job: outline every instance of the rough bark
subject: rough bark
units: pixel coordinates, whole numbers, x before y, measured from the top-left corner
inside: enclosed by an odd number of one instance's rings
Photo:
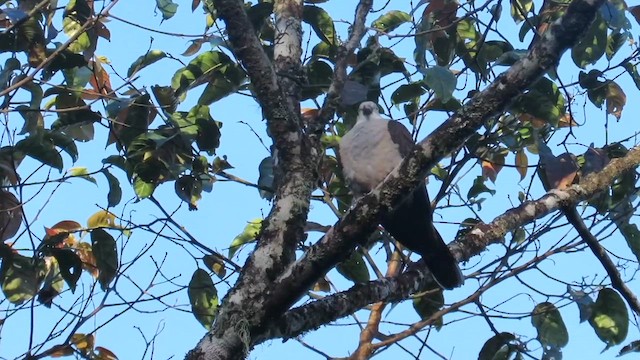
[[[487,224],[478,224],[467,235],[451,244],[450,248],[456,255],[458,261],[466,261],[486,250],[489,245],[502,242],[505,236],[512,230],[526,225],[555,211],[574,206],[580,202],[590,198],[606,188],[619,176],[640,165],[640,146],[630,150],[626,156],[613,160],[600,172],[591,174],[579,183],[564,190],[552,190],[542,197],[534,201],[528,201],[507,211]],[[379,301],[390,302],[399,301],[406,298],[411,294],[422,290],[427,286],[435,285],[429,277],[426,267],[416,267],[394,278],[386,278],[355,286],[346,291],[338,293],[288,311],[257,341],[263,341],[274,338],[291,338],[348,315],[368,305]]]
[[[371,192],[360,199],[324,237],[307,251],[300,259],[288,267],[270,288],[270,296],[267,300],[268,304],[275,303],[291,306],[317,279],[347,257],[358,242],[366,239],[386,213],[401,201],[402,195],[408,193],[419,184],[433,166],[444,157],[461,146],[484,122],[487,118],[503,111],[507,104],[547,71],[555,66],[564,52],[575,44],[584,30],[588,28],[603,0],[593,1],[573,1],[564,16],[557,20],[532,49],[526,57],[517,62],[485,89],[476,95],[456,113],[417,146],[412,152],[387,178],[384,182]]]
[[[276,190],[272,210],[263,223],[263,229],[256,248],[245,264],[237,282],[224,298],[212,330],[187,355],[186,359],[232,359],[245,357],[253,343],[252,338],[273,314],[281,315],[287,308],[265,306],[264,298],[269,296],[267,287],[288,263],[294,260],[296,244],[303,238],[303,231],[309,209],[310,196],[317,179],[316,170],[323,152],[320,138],[324,124],[315,119],[306,130],[299,111],[299,85],[295,80],[301,73],[300,54],[302,2],[297,0],[277,0],[274,7],[276,14],[276,35],[277,43],[274,50],[275,67],[268,58],[249,21],[242,2],[235,0],[216,0],[215,6],[221,19],[225,22],[229,39],[236,55],[249,74],[257,100],[261,104],[270,134],[274,142],[276,161]],[[361,15],[354,24],[360,29],[353,34],[347,44],[339,47],[338,67],[346,68],[347,59],[364,35],[364,17],[371,7],[371,1],[361,1],[357,13]],[[331,85],[338,94],[344,84]],[[325,107],[333,114],[336,105],[330,104]]]
[[[246,68],[267,121],[267,125],[277,150],[278,171],[287,174],[287,178],[278,179],[274,204],[256,248],[247,261],[237,283],[223,301],[214,327],[186,357],[190,359],[235,359],[244,357],[251,347],[270,336],[265,336],[266,329],[299,299],[316,280],[348,256],[357,242],[367,238],[377,225],[381,217],[400,201],[401,196],[417,186],[431,167],[444,157],[461,146],[490,117],[501,112],[508,103],[548,70],[555,66],[563,52],[574,44],[593,19],[603,0],[577,0],[572,3],[563,17],[555,22],[525,57],[499,77],[486,89],[475,96],[459,111],[416,147],[411,154],[380,186],[363,198],[316,244],[298,261],[293,262],[295,244],[302,238],[304,225],[309,207],[309,197],[316,179],[315,168],[322,153],[317,140],[310,140],[301,127],[302,121],[279,85],[274,69],[253,32],[241,2],[234,0],[216,0],[215,5],[220,17],[225,23],[229,38],[236,54]],[[429,284],[426,270],[418,268],[396,279],[383,279],[380,283],[389,285],[380,287],[360,285],[363,305],[383,299],[398,299]],[[310,134],[317,139],[321,126],[335,108],[329,100]],[[356,20],[368,11],[371,1],[361,1],[356,14]],[[354,293],[347,298],[345,294],[335,296],[345,303],[354,302],[358,294]],[[469,253],[479,253],[485,246],[469,246]],[[335,88],[332,94],[339,94],[341,89]]]

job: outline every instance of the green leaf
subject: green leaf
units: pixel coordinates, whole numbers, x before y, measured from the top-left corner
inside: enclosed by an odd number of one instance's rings
[[[516,338],[512,333],[502,332],[487,340],[484,344],[478,356],[478,360],[487,360],[510,359],[513,354],[517,350],[513,343]]]
[[[64,288],[65,281],[62,277],[60,267],[57,260],[54,258],[49,256],[44,258],[44,265],[46,274],[43,281],[41,289],[38,292],[37,300],[49,309],[51,307],[53,299],[61,293]]]
[[[458,22],[456,29],[457,34],[463,39],[468,39],[473,40],[478,39],[479,35],[476,29],[474,20],[469,19],[465,19]]]
[[[427,292],[421,296],[417,296],[413,298],[413,306],[415,310],[422,320],[425,320],[431,317],[444,306],[444,294],[442,289],[438,289]],[[432,325],[438,330],[442,327],[443,323],[443,318],[439,316]]]
[[[155,85],[151,87],[151,88],[154,95],[161,109],[165,112],[171,114],[175,112],[177,108],[179,102],[176,96],[175,92],[173,88],[169,86],[161,86]]]
[[[48,250],[55,259],[56,259],[59,266],[60,274],[64,280],[69,286],[72,292],[74,292],[82,271],[82,262],[79,256],[73,251],[69,249],[64,249],[54,248]]]
[[[593,311],[589,320],[590,325],[594,328],[596,334],[606,345],[605,350],[624,341],[628,333],[629,321],[629,315],[624,301],[616,291],[610,288],[605,288],[600,291],[593,307]]]
[[[485,185],[485,180],[482,176],[478,176],[474,181],[474,182],[472,186],[469,190],[467,195],[467,199],[472,199],[483,193],[490,193],[491,195],[495,195],[496,191],[489,188]]]
[[[99,270],[98,280],[102,289],[106,291],[108,289],[109,285],[116,277],[118,269],[118,253],[115,239],[106,231],[101,228],[96,228],[91,231],[92,252],[95,257],[97,269]]]
[[[567,329],[557,308],[552,303],[544,302],[535,306],[533,311],[531,320],[538,333],[537,337],[541,344],[546,347],[557,348],[561,348],[567,345],[569,338]]]
[[[437,97],[443,102],[447,102],[451,99],[457,83],[457,79],[449,69],[439,66],[434,66],[424,70],[424,81],[428,87],[434,91]]]
[[[14,74],[13,75],[14,71],[19,69],[21,65],[20,61],[17,58],[10,57],[5,61],[5,65],[0,72],[0,90],[4,90],[9,84],[9,82]]]
[[[534,5],[533,0],[512,0],[511,3],[511,15],[515,22],[518,23],[526,19],[528,13],[532,11]]]
[[[607,24],[599,13],[596,13],[596,17],[594,21],[578,43],[571,48],[571,56],[575,64],[584,69],[587,65],[596,63],[605,53],[607,46]]]
[[[354,251],[349,258],[340,263],[336,266],[336,270],[347,279],[352,281],[356,283],[362,283],[366,282],[370,280],[370,275],[367,267],[361,254]]]
[[[607,39],[606,56],[607,60],[611,60],[620,49],[626,42],[630,37],[626,34],[617,32],[613,32]]]
[[[331,66],[324,61],[318,60],[313,60],[305,66],[307,74],[307,78],[308,82],[302,90],[302,99],[304,100],[314,98],[327,92],[333,76],[333,70]]]
[[[257,237],[261,229],[262,223],[262,219],[255,219],[248,222],[242,232],[234,238],[230,245],[229,250],[229,258],[233,257],[233,256],[239,249],[243,245],[252,242],[256,241],[256,237]]]
[[[258,31],[263,27],[264,22],[273,12],[273,3],[269,2],[259,2],[246,10],[249,19],[252,24],[254,29]]]
[[[21,151],[27,155],[45,164],[57,169],[62,173],[63,163],[62,157],[55,148],[55,144],[51,138],[44,136],[40,131],[40,133],[32,135],[18,142],[15,146],[16,149]]]
[[[157,185],[150,183],[146,182],[139,178],[135,178],[133,186],[134,187],[134,191],[139,199],[144,199],[151,196],[153,193]]]
[[[203,92],[198,100],[198,105],[208,105],[236,92],[244,84],[246,77],[244,71],[235,64],[229,64],[220,68],[213,74]]]
[[[396,10],[393,10],[381,16],[373,22],[371,26],[379,30],[384,33],[388,33],[394,30],[403,24],[411,21],[411,15],[405,12]]]
[[[68,154],[71,158],[74,163],[78,160],[78,150],[76,145],[73,139],[69,136],[63,133],[55,131],[47,132],[48,137],[53,141],[54,145],[60,148]]]
[[[113,207],[119,204],[121,200],[122,196],[122,192],[119,180],[106,169],[103,169],[102,172],[105,176],[108,182],[109,186],[109,191],[107,197],[108,202],[107,207]]]
[[[219,124],[221,124],[211,118],[210,120],[206,119],[199,118],[195,120],[198,127],[198,133],[196,138],[196,142],[198,146],[201,151],[213,152],[219,147],[221,134]]]
[[[332,46],[337,45],[334,23],[329,14],[323,9],[317,6],[305,5],[303,9],[303,21],[309,24],[320,39],[324,42]]]
[[[224,53],[217,51],[210,51],[200,54],[185,67],[177,71],[172,78],[171,85],[175,92],[175,96],[180,97],[188,90],[203,84],[212,82],[203,93],[199,100],[199,104],[203,105],[217,100],[228,95],[234,91],[244,82],[245,76],[244,71]]]
[[[497,65],[510,66],[526,56],[529,52],[526,50],[510,50],[512,51],[507,51],[501,54],[496,60],[494,64]]]
[[[81,53],[91,47],[91,40],[87,32],[82,30],[82,24],[74,18],[70,17],[64,17],[63,22],[63,30],[66,35],[70,37],[75,35],[81,31],[83,32],[68,46],[68,50],[74,53]]]
[[[15,236],[20,228],[24,216],[21,204],[17,197],[9,191],[4,190],[0,190],[0,242],[11,238]]]
[[[39,110],[41,106],[40,107],[43,97],[43,91],[41,87],[35,83],[30,81],[24,85],[20,88],[27,91],[31,94],[31,98],[29,106],[32,110]],[[15,80],[18,81],[18,79]]]
[[[624,67],[628,74],[630,75],[636,86],[636,88],[640,89],[640,75],[637,69],[637,66],[628,62],[624,63]]]
[[[216,156],[213,161],[212,164],[212,172],[215,174],[219,173],[225,170],[235,168],[228,162],[226,154],[221,158]],[[207,162],[206,158],[205,158],[201,160],[201,161],[203,165],[203,170],[207,168]]]
[[[547,78],[541,78],[533,84],[527,92],[516,98],[510,106],[510,110],[522,114],[529,114],[550,124],[556,126],[560,118],[566,114],[566,104],[564,96],[555,83]]]
[[[161,11],[163,16],[163,20],[165,20],[169,19],[175,15],[177,11],[178,5],[171,0],[156,0],[157,8]]]
[[[201,199],[202,187],[202,183],[192,175],[183,175],[177,179],[174,184],[174,188],[176,193],[180,199],[188,203],[189,207],[189,210],[197,210],[197,202]]]
[[[197,269],[193,274],[188,287],[188,294],[192,312],[197,320],[209,331],[215,318],[219,300],[216,289],[208,273],[202,269]]]
[[[165,52],[160,50],[151,50],[146,53],[134,61],[130,66],[127,73],[127,77],[132,77],[136,73],[142,69],[166,57],[167,56]]]
[[[412,101],[424,94],[426,91],[420,82],[415,82],[408,84],[404,84],[400,86],[393,92],[391,96],[392,104],[396,105],[402,103]]]
[[[0,270],[0,278],[2,282],[2,290],[6,298],[13,304],[19,305],[33,298],[39,289],[44,277],[42,270],[35,264],[31,258],[16,254],[4,258]]]

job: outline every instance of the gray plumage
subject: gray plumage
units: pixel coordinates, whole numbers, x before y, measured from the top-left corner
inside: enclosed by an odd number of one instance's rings
[[[383,181],[386,177],[410,152],[415,144],[407,128],[398,122],[386,120],[380,116],[377,104],[370,102],[365,102],[360,105],[357,121],[353,128],[342,137],[339,150],[344,175],[355,196],[360,196],[370,191]],[[462,275],[455,259],[433,225],[431,205],[424,183],[415,190],[395,209],[383,220],[382,225],[394,238],[404,246],[420,255],[438,283],[444,288],[449,289],[459,286],[463,283]]]

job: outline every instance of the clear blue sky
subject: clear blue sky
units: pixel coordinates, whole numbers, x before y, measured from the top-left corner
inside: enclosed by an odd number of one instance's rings
[[[167,309],[155,302],[144,303],[97,331],[96,345],[113,350],[121,360],[142,358],[144,342],[138,328],[149,340],[160,327],[153,351],[152,359],[182,358],[206,332],[189,312],[187,293],[183,290],[164,299]],[[223,252],[248,221],[269,213],[269,203],[259,198],[256,190],[235,183],[218,182],[199,204],[199,211],[190,212],[183,205],[173,217],[185,226],[198,240]],[[246,123],[269,145],[259,107],[253,100],[240,96],[232,96],[212,105],[212,117],[224,123],[218,155],[226,155],[235,168],[232,173],[251,182],[257,180],[259,162],[268,154]],[[24,207],[35,231],[67,218],[82,223],[101,206],[106,206],[106,181],[98,174],[99,187],[78,179],[58,188],[39,216],[34,219],[37,210],[43,207],[54,187],[50,185]],[[180,55],[187,47],[190,38],[169,36],[147,31],[113,20],[107,24],[113,40],[109,43],[101,39],[97,53],[108,57],[116,71],[124,76],[130,64],[149,49],[160,49],[187,63],[191,59]],[[167,257],[161,271],[172,283],[154,286],[149,292],[158,295],[187,284],[196,266],[204,267],[182,248],[165,240],[157,240],[153,247],[128,273],[141,286],[146,286],[157,264]],[[481,346],[492,335],[484,319],[457,321],[430,335],[427,342],[448,359],[476,359]],[[161,14],[154,14],[155,1],[121,1],[111,13],[146,27],[182,34],[200,34],[204,26],[204,17],[190,11],[191,1],[179,1],[180,7],[176,16],[160,25]],[[578,324],[577,306],[572,304],[562,309],[562,314],[569,331],[570,341],[564,353],[566,359],[615,358],[619,346],[598,357],[604,346],[587,324]],[[358,335],[356,326],[328,326],[305,336],[304,341],[334,356],[345,356],[357,347]],[[485,305],[501,305],[500,310],[527,313],[539,302],[548,300],[540,295],[531,296],[512,279],[498,286],[483,297]],[[23,311],[5,322],[0,334],[0,358],[16,358],[28,347],[29,311]],[[547,261],[542,266],[543,270],[562,276],[566,280],[578,281],[581,277],[605,274],[587,252],[558,257],[557,262]],[[521,185],[514,170],[505,169],[493,187],[499,190],[483,204],[482,219],[488,221],[508,208],[508,201],[518,202],[514,196]],[[590,126],[574,129],[579,143],[603,145],[605,112],[594,112],[592,105],[573,104],[579,123],[588,117]],[[293,341],[283,343],[278,340],[258,346],[249,356],[254,359],[321,358]],[[637,90],[624,75],[618,80],[627,93],[629,100],[620,122],[610,121],[610,141],[630,135],[630,123],[638,113]],[[138,223],[151,221],[161,214],[147,200],[136,204],[124,203],[134,197],[122,174],[117,174],[123,183],[123,202],[115,210],[119,215],[130,216]],[[172,75],[180,65],[176,60],[164,59],[139,73],[140,77],[134,84],[148,89],[155,84],[168,85]],[[80,145],[80,158],[75,165],[98,170],[100,158],[116,152],[112,146],[104,150],[104,133],[97,132],[97,142]],[[35,319],[35,343],[51,330],[62,313],[38,307]],[[135,258],[139,250],[155,241],[151,233],[135,230],[122,254],[126,262]],[[536,338],[529,316],[518,320],[495,321],[500,331],[510,331],[528,338]],[[408,301],[396,306],[383,320],[408,324],[419,319]],[[335,20],[352,20],[355,1],[333,1],[325,4]],[[175,210],[180,204],[170,183],[157,189],[156,194],[168,210]],[[336,218],[320,204],[314,203],[310,219],[325,224],[332,224]],[[103,310],[95,319],[89,320],[80,331],[91,331],[124,307]],[[458,209],[438,212],[435,219],[459,222],[470,215]],[[475,282],[469,279],[466,287],[446,293],[447,302],[463,298],[475,289]],[[479,261],[487,262],[503,253],[498,245],[480,259],[473,259],[463,271],[469,274]],[[128,280],[122,279],[118,288],[126,300],[133,300],[138,293]],[[559,295],[564,293],[565,288],[547,280],[533,280],[535,285]],[[618,234],[603,243],[626,256],[630,256]],[[517,30],[505,12],[500,24],[511,38],[517,37]],[[407,358],[406,353],[396,346],[376,358],[382,359]],[[577,81],[571,74],[578,74],[566,53],[564,82]],[[452,240],[457,230],[457,225],[438,225],[445,239]],[[420,134],[422,138],[444,118],[435,115]],[[195,90],[179,108],[186,111],[195,103],[198,94]],[[329,276],[339,289],[346,289],[351,285],[333,273]],[[82,284],[75,294],[87,291],[92,279],[83,274]],[[401,343],[413,351],[419,348],[420,342],[414,338]],[[410,58],[412,41],[395,49]],[[406,10],[404,1],[392,0],[388,8]],[[638,329],[631,326],[628,341],[638,339]],[[445,317],[445,322],[466,318],[465,313]],[[67,304],[76,297],[65,293],[60,303]],[[355,314],[360,321],[366,321],[368,310]],[[481,172],[478,166],[465,179],[473,179]],[[122,83],[110,69],[114,88]],[[216,285],[222,296],[229,285],[222,283]],[[113,293],[107,303],[122,302]],[[540,274],[528,272],[522,278],[531,279]],[[353,318],[344,318],[339,324],[353,324]],[[387,331],[398,331],[403,327],[385,326]],[[65,157],[65,170],[72,166],[69,157]],[[29,164],[25,160],[19,171],[27,171]],[[640,291],[637,281],[630,284],[633,290]],[[469,182],[465,180],[460,185],[465,193]],[[240,255],[242,264],[247,253],[246,248]],[[584,152],[584,147],[576,146],[574,152]],[[427,351],[423,359],[436,358]],[[551,236],[545,236],[542,241],[555,241]],[[431,188],[435,189],[440,184],[432,180]],[[529,346],[534,349],[539,344],[533,340]],[[566,234],[561,230],[556,233],[558,238]],[[4,303],[1,311],[12,308]],[[468,311],[477,312],[475,307],[466,307]],[[338,28],[344,30],[344,24],[337,24]],[[71,320],[68,316],[60,326]],[[559,155],[561,149],[552,148]],[[39,176],[47,175],[41,170]]]

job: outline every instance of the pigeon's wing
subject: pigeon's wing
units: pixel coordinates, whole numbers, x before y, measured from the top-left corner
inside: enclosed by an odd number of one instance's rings
[[[435,280],[445,289],[450,289],[460,286],[464,280],[457,263],[451,252],[433,224],[431,203],[425,185],[423,184],[417,187],[408,198],[404,201],[383,220],[383,226],[404,246],[421,255],[423,260],[434,276]],[[397,146],[402,157],[406,157],[411,151],[414,146],[412,136],[406,127],[396,121],[389,121],[388,128],[391,138]]]
[[[410,132],[406,127],[397,121],[390,120],[392,121],[388,121],[388,129],[391,138],[394,143],[398,145],[398,149],[400,154],[403,158],[407,156],[411,151],[414,145],[414,142]]]

